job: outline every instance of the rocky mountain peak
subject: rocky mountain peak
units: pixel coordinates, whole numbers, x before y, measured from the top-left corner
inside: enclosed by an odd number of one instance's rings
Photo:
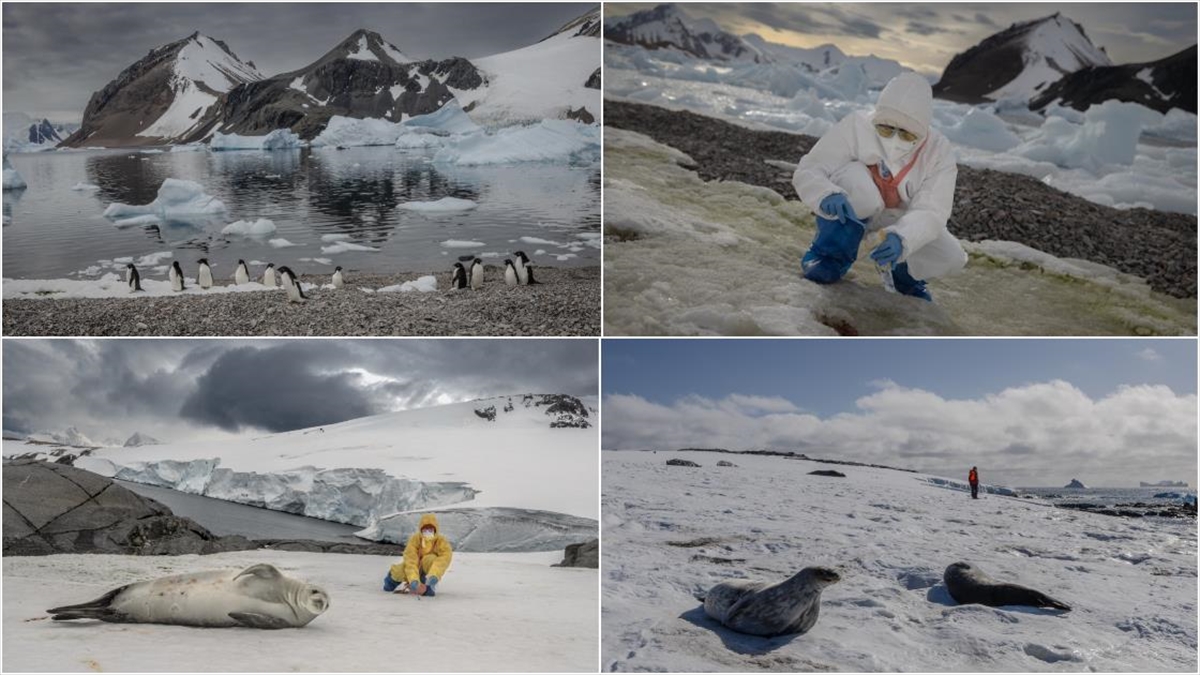
[[[414,62],[416,60],[400,51],[397,47],[388,42],[378,33],[365,28],[359,28],[342,41],[317,62],[324,63],[332,60],[343,59],[362,61],[373,61],[395,66]]]
[[[600,37],[602,23],[601,16],[601,8],[597,6],[569,22],[542,40],[544,41],[559,35],[566,34],[572,37]]]
[[[663,4],[648,10],[639,11],[624,17],[612,18],[605,22],[604,33],[607,40],[623,44],[637,45],[647,49],[676,49],[697,58],[725,61],[735,61],[764,62],[768,60],[761,52],[738,36],[723,30],[711,19],[693,19],[675,4]]]

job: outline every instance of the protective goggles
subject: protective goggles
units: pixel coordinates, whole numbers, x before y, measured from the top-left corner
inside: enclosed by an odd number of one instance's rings
[[[875,124],[875,129],[879,136],[885,138],[889,138],[898,133],[901,140],[910,143],[915,142],[920,137],[902,128],[880,124]]]

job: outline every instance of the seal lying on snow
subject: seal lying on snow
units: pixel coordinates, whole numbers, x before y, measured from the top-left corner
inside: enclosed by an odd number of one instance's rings
[[[820,567],[810,567],[804,569],[789,579],[775,584],[741,579],[719,583],[709,591],[704,601],[704,609],[707,614],[729,628],[742,633],[770,637],[789,634],[803,634],[812,628],[818,617],[821,590],[841,580],[840,575],[831,569]]]
[[[122,623],[159,623],[206,627],[223,627],[242,626],[267,629],[302,627],[329,608],[329,596],[323,589],[284,575],[271,564],[256,564],[241,571],[233,570],[208,571],[172,576],[126,585],[111,591],[94,601],[47,610],[54,620],[91,619]]]
[[[947,567],[944,573],[944,581],[951,596],[960,604],[978,603],[990,606],[1019,605],[1053,608],[1068,611],[1072,610],[1069,606],[1038,591],[1016,584],[996,582],[979,569],[965,562],[956,562]]]

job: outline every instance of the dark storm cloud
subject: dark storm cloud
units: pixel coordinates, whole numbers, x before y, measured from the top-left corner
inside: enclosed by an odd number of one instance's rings
[[[90,95],[152,49],[199,32],[225,42],[239,58],[253,62],[267,76],[300,68],[314,61],[359,28],[372,29],[413,58],[481,57],[530,45],[596,5],[584,3],[493,3],[4,3],[3,8],[3,63],[5,110],[78,119]]]
[[[909,21],[907,24],[907,31],[910,33],[926,36],[942,33],[956,32],[943,27],[929,24],[919,21]]]
[[[598,385],[596,340],[222,340],[6,340],[3,347],[4,429],[23,432],[56,431],[74,425],[96,440],[123,439],[137,430],[168,440],[181,440],[205,431],[256,429],[278,431],[325,424],[370,414],[505,394],[540,393],[595,395]]]
[[[974,17],[975,22],[983,26],[990,27],[997,27],[996,22],[990,17],[982,13],[976,13]],[[964,24],[966,21],[964,18],[963,20]]]

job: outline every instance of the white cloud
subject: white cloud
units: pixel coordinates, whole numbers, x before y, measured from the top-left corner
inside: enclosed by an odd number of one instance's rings
[[[1143,360],[1153,362],[1161,361],[1162,357],[1157,351],[1152,348],[1148,347],[1135,353],[1137,357]]]
[[[1141,480],[1182,479],[1195,482],[1197,436],[1195,395],[1178,395],[1165,386],[1124,386],[1096,400],[1069,383],[1057,380],[1011,388],[975,399],[946,399],[932,392],[891,384],[858,399],[855,410],[825,418],[781,405],[764,415],[742,403],[759,397],[729,397],[719,400],[690,396],[665,406],[634,395],[610,395],[604,399],[603,447],[607,449],[671,449],[681,447],[709,447],[794,450],[816,457],[835,457],[915,469],[941,475],[955,476],[976,464],[989,480],[1017,485],[1061,485],[1074,476],[1094,485],[1129,485]]]

